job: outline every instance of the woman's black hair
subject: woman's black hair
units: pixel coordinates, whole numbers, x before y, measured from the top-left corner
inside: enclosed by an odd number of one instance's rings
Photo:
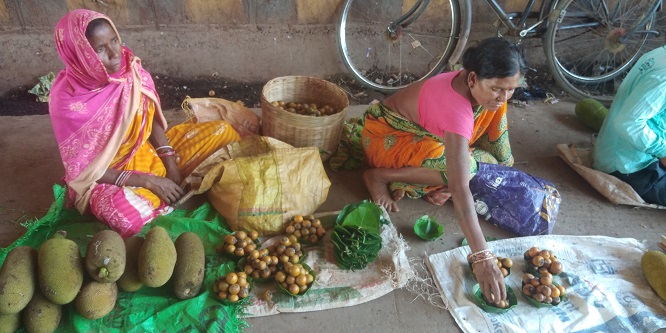
[[[102,18],[99,18],[92,20],[88,25],[85,32],[85,36],[89,41],[92,36],[93,32],[99,27],[105,23],[110,25],[110,24],[107,19]]]
[[[476,45],[468,48],[464,53],[462,59],[462,64],[464,69],[475,72],[480,79],[512,77],[518,73],[525,74],[526,67],[522,49],[514,43],[500,37],[491,37],[483,40]]]

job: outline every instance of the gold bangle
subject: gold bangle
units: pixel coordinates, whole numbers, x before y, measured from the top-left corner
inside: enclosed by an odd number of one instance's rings
[[[482,259],[493,258],[494,258],[494,254],[492,253],[490,249],[486,249],[467,255],[467,259],[469,263],[473,263]]]
[[[482,261],[496,259],[495,256],[490,256],[492,257],[483,258],[475,261],[470,264],[473,266],[477,263]]]

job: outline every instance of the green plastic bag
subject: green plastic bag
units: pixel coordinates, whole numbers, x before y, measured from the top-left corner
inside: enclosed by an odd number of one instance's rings
[[[106,316],[97,320],[89,320],[79,315],[72,302],[63,307],[63,317],[56,332],[226,332],[240,332],[249,325],[241,318],[243,309],[238,305],[234,306],[223,305],[212,291],[212,287],[217,277],[234,269],[235,263],[226,258],[215,253],[215,245],[221,243],[224,236],[230,232],[226,227],[224,219],[207,203],[192,211],[177,210],[167,216],[159,217],[144,227],[140,234],[144,236],[151,227],[160,226],[165,228],[174,241],[182,232],[192,231],[201,237],[206,253],[206,272],[201,294],[188,300],[180,300],[174,296],[172,281],[159,288],[144,287],[133,293],[119,291],[118,299],[114,310]],[[28,223],[26,233],[11,245],[0,250],[0,263],[4,261],[8,252],[16,246],[30,246],[36,249],[53,234],[59,230],[65,230],[68,238],[76,241],[83,256],[88,240],[98,231],[109,228],[91,216],[82,216],[76,210],[64,209],[65,188],[56,184],[54,188],[55,201],[48,212],[42,219]]]

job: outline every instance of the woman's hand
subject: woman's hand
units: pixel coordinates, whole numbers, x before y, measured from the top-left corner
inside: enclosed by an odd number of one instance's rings
[[[506,299],[506,288],[503,275],[499,269],[493,257],[493,259],[479,261],[473,264],[474,272],[480,287],[485,298],[488,302],[496,304],[500,301]],[[498,297],[494,295],[500,295]]]
[[[474,205],[473,197],[469,188],[470,170],[470,161],[469,145],[467,139],[457,134],[446,132],[445,138],[448,184],[448,188],[452,195],[456,218],[469,244],[470,250],[474,253],[488,249],[484,236],[479,224],[477,215]],[[472,265],[483,294],[488,301],[496,304],[506,299],[506,289],[503,277],[494,259],[478,261]]]
[[[146,175],[145,188],[152,192],[169,205],[176,203],[182,196],[184,191],[180,187],[177,183],[168,178],[151,175]]]
[[[182,181],[182,177],[180,171],[178,167],[177,159],[177,155],[172,155],[168,156],[160,157],[166,169],[166,177],[179,186]],[[154,119],[150,139],[151,144],[155,147],[169,146],[169,142],[166,136],[164,128],[157,119]]]
[[[164,165],[166,170],[166,178],[170,179],[175,183],[180,186],[183,180],[181,174],[180,170],[176,162],[176,156],[170,156],[162,159]]]
[[[666,157],[663,157],[659,159],[660,163],[661,163],[662,167],[666,168]]]

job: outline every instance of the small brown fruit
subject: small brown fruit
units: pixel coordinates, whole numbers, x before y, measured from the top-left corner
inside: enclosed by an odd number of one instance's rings
[[[544,264],[544,259],[542,256],[538,255],[532,258],[532,264],[537,267],[542,267]]]
[[[563,267],[562,263],[558,261],[553,261],[549,267],[549,269],[550,273],[554,274],[558,274],[562,273],[563,269]]]

